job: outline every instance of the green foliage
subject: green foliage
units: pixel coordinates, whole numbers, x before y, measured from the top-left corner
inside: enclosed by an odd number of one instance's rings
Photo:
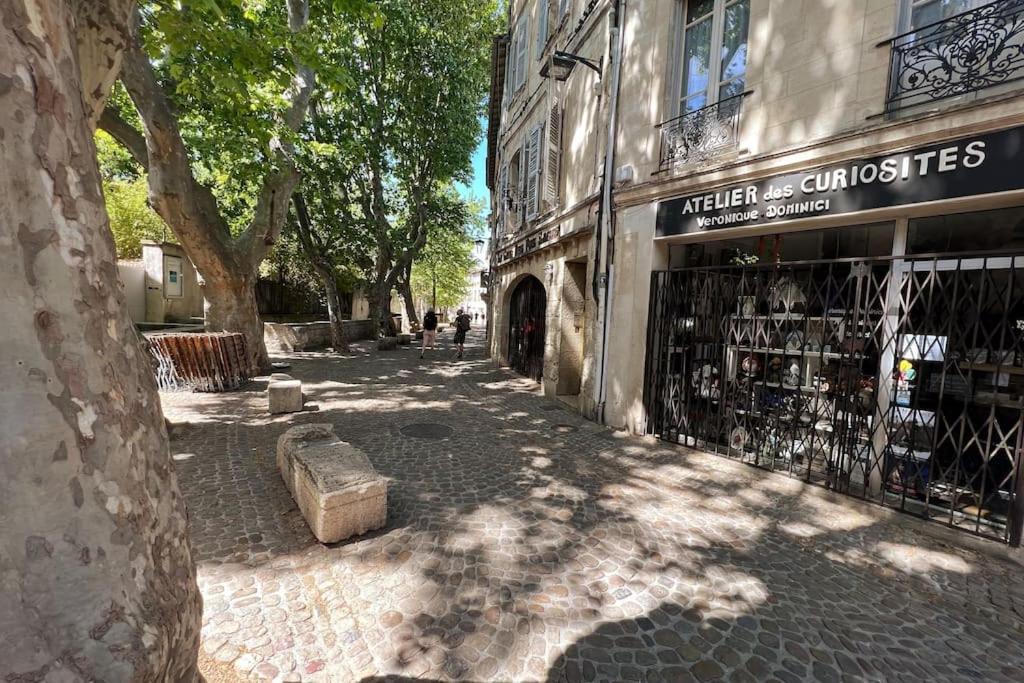
[[[425,301],[437,310],[449,309],[463,300],[468,288],[467,276],[475,264],[471,253],[475,242],[470,234],[472,213],[469,208],[450,191],[442,195],[445,206],[436,210],[437,223],[430,226],[428,241],[412,265],[411,284],[415,297]]]
[[[148,188],[146,179],[143,175],[132,180],[113,179],[104,181],[103,189],[112,232],[114,236],[117,256],[121,259],[137,259],[141,257],[141,241],[145,239],[164,241],[169,238],[170,233],[162,219],[154,212],[147,202]]]
[[[104,131],[98,129],[95,134],[95,141],[99,166],[102,178],[105,183],[113,181],[131,181],[139,178],[142,173],[142,169],[132,157],[129,152]]]
[[[289,31],[286,0],[192,0],[183,6],[179,0],[146,0],[141,3],[143,19],[141,35],[164,89],[174,106],[196,179],[213,190],[220,210],[235,236],[242,232],[251,220],[261,182],[271,168],[271,150],[284,141],[298,141],[284,123],[294,85],[295,57],[315,71],[317,83],[343,89],[348,77],[343,67],[325,57],[321,45],[335,41],[335,34],[354,17],[369,21],[376,13],[370,0],[310,0],[309,27],[298,35]]]
[[[323,255],[335,262],[358,267],[367,283],[376,284],[406,254],[415,256],[416,236],[426,229],[429,241],[459,201],[448,194],[451,181],[470,178],[472,153],[482,133],[480,124],[489,78],[490,37],[499,29],[501,17],[494,2],[475,0],[381,0],[374,5],[376,14],[359,16],[349,24],[334,26],[328,39],[320,43],[321,60],[336,64],[348,77],[343,81],[321,81],[314,97],[312,113],[299,137],[304,194]],[[466,219],[454,224],[464,233]],[[469,212],[462,204],[460,217]]]

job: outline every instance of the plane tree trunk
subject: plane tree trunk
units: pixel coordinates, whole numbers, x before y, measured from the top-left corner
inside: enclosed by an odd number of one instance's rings
[[[206,325],[208,330],[240,332],[245,335],[253,373],[269,371],[270,366],[255,297],[255,284],[261,262],[277,240],[287,216],[290,197],[300,178],[293,162],[291,145],[284,143],[272,153],[277,167],[263,178],[252,220],[241,234],[233,237],[211,190],[195,179],[174,110],[142,45],[134,38],[125,51],[121,79],[143,123],[143,135],[112,111],[104,112],[99,125],[123,145],[147,171],[150,203],[173,232],[204,280],[204,294],[207,298]],[[283,122],[296,132],[305,117],[314,83],[313,70],[296,62],[290,105]],[[288,4],[290,30],[303,32],[308,21],[307,0],[290,0]]]
[[[124,0],[3,0],[0,4],[0,164],[11,172],[0,172],[0,292],[0,315],[5,322],[0,384],[0,680],[195,681],[202,605],[188,538],[184,506],[172,465],[154,375],[129,316],[117,272],[114,245],[104,204],[92,133],[125,48],[132,2]]]
[[[410,324],[418,326],[421,323],[415,309],[415,299],[412,291],[411,282],[411,270],[412,264],[410,262],[405,269],[405,271],[398,284],[398,288],[403,298],[406,314]]]
[[[343,325],[341,301],[335,275],[334,265],[327,255],[327,250],[313,229],[305,199],[301,191],[293,194],[293,200],[296,210],[296,232],[304,256],[313,269],[324,288],[331,328],[332,344],[335,352],[347,352],[349,348]]]

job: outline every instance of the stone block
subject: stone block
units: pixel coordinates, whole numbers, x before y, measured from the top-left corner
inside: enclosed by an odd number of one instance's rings
[[[331,424],[311,424],[290,428],[279,438],[277,446],[277,464],[282,477],[314,535],[323,543],[333,543],[385,526],[387,516],[387,482],[375,470],[364,453],[336,436]]]
[[[270,383],[267,390],[269,413],[274,414],[297,412],[301,411],[303,407],[302,383],[298,380],[286,380],[284,381],[275,381]]]
[[[393,350],[397,348],[398,342],[398,337],[382,337],[378,342],[378,350]]]
[[[283,381],[291,381],[295,379],[293,377],[285,373],[278,373],[272,373],[269,378],[269,382],[271,383]]]
[[[399,334],[397,338],[399,345],[407,345],[411,344],[412,338],[412,334]]]

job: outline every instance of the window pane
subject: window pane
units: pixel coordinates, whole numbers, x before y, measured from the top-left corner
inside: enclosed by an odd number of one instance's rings
[[[1024,247],[1024,208],[1016,207],[975,213],[956,214],[914,219],[910,220],[907,249],[907,253],[922,253],[1009,250],[1019,250]]]
[[[685,33],[684,44],[684,68],[682,89],[683,99],[702,93],[706,94],[708,89],[710,68],[710,44],[712,21],[708,19],[688,28]]]
[[[950,17],[963,12],[978,4],[969,0],[932,0],[919,3],[914,6],[911,19],[911,28],[918,28]]]
[[[749,27],[749,0],[742,0],[726,8],[723,31],[723,42],[721,54],[721,75],[719,79],[723,82],[736,81],[741,92],[743,88],[746,64],[748,31]]]
[[[714,0],[689,0],[688,4],[686,22],[688,24],[712,12],[714,7]]]
[[[706,93],[701,92],[685,100],[684,101],[681,113],[687,113],[704,107],[707,103],[707,98]]]
[[[740,79],[721,84],[719,91],[719,101],[722,101],[728,98],[740,95],[744,92],[745,85],[743,78],[738,78]]]

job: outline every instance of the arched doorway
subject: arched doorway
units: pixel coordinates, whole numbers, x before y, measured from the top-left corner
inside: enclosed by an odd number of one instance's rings
[[[508,357],[510,367],[516,372],[540,381],[543,375],[545,334],[546,294],[542,283],[535,277],[527,276],[513,290],[510,302]]]

